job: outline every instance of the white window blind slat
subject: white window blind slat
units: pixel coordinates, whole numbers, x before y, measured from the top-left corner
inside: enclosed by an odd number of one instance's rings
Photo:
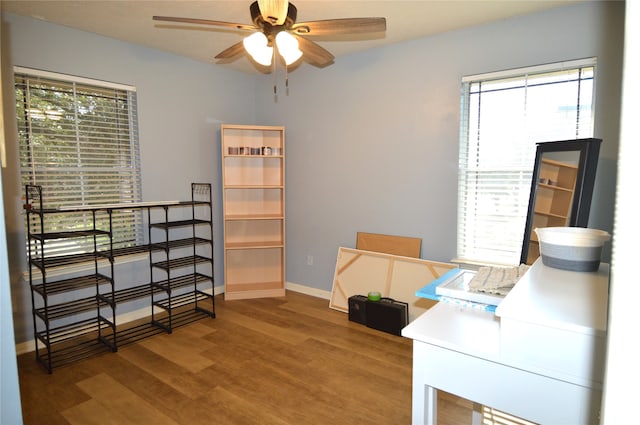
[[[134,87],[49,72],[15,67],[16,109],[22,184],[40,184],[43,188],[43,207],[51,208],[141,201],[141,181],[137,127],[136,96]],[[126,246],[144,242],[141,211],[118,211],[111,216],[115,246]],[[55,232],[82,229],[94,222],[90,213],[48,214],[43,232]],[[46,242],[45,249],[49,255],[74,254],[93,251],[93,238],[80,238],[71,240],[54,240]],[[96,227],[109,230],[109,216],[100,213],[96,218]],[[108,244],[108,238],[99,238],[98,244]]]

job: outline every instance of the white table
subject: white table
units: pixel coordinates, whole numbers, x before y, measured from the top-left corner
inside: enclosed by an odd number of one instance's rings
[[[541,424],[584,424],[597,423],[602,389],[602,370],[605,348],[608,289],[608,265],[602,264],[600,270],[594,273],[570,272],[546,267],[538,260],[498,307],[495,313],[465,308],[440,302],[403,329],[402,335],[413,340],[413,387],[412,408],[413,424],[437,424],[437,389],[442,390],[483,405]],[[474,422],[480,418],[474,413]]]

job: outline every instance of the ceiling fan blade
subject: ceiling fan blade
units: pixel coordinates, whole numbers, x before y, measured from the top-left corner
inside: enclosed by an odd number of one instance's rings
[[[297,23],[291,26],[291,31],[297,34],[301,35],[318,36],[354,34],[376,32],[382,32],[386,30],[386,18],[372,17],[374,18],[351,18],[322,20]]]
[[[245,51],[243,43],[243,41],[241,41],[220,52],[217,56],[216,54],[215,59],[229,59],[234,57],[244,52]]]
[[[328,51],[316,43],[302,37],[296,36],[299,44],[299,48],[303,53],[303,58],[311,64],[320,67],[324,67],[329,65],[334,62],[335,57]]]
[[[171,17],[163,16],[153,16],[153,20],[160,21],[174,22],[190,24],[194,24],[216,26],[231,27],[240,30],[254,30],[259,29],[253,25],[242,24],[220,21],[192,18]]]

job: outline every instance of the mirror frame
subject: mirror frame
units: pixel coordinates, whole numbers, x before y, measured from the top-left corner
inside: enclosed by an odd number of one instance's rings
[[[537,143],[536,153],[532,178],[528,209],[520,261],[521,264],[526,264],[535,211],[535,207],[543,154],[551,152],[579,152],[579,158],[577,174],[568,226],[573,227],[587,227],[597,167],[601,139],[589,138]]]

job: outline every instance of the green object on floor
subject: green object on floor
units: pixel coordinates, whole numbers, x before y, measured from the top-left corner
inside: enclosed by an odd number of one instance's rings
[[[380,292],[375,292],[369,292],[368,295],[368,300],[371,301],[379,301],[381,300],[381,296]]]

